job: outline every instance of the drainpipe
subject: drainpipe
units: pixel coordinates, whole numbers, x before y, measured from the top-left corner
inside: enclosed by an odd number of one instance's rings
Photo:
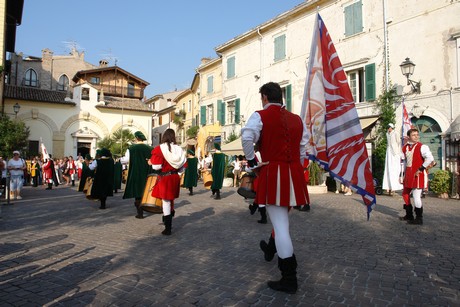
[[[262,79],[262,68],[263,52],[262,43],[263,37],[261,33],[260,32],[260,27],[258,27],[257,30],[257,32],[260,38],[260,52],[259,59],[260,57],[259,64],[259,80],[260,84],[262,82],[261,77]]]
[[[388,46],[387,29],[386,10],[386,0],[382,0],[383,6],[383,14],[384,34],[384,54],[385,60],[384,58],[385,68],[385,92],[387,92],[389,87],[389,67],[388,58],[389,60],[388,51]]]

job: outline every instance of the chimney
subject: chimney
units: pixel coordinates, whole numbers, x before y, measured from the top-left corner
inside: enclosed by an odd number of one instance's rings
[[[100,60],[99,63],[99,67],[107,67],[108,65],[108,61],[103,59],[104,60]]]

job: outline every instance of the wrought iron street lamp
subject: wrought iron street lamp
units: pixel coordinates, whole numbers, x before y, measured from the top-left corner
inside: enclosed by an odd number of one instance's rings
[[[17,115],[21,107],[17,102],[13,107],[14,112],[15,114],[15,118],[17,118]]]
[[[411,85],[412,89],[412,92],[416,93],[420,93],[420,89],[421,85],[420,82],[417,82],[410,79],[410,77],[414,72],[415,67],[416,65],[409,59],[411,58],[406,58],[400,65],[401,71],[403,75],[407,78],[407,85]]]

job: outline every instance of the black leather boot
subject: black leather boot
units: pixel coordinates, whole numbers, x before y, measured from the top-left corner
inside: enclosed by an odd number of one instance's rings
[[[52,183],[48,183],[48,188],[45,189],[47,190],[51,190],[52,188]]]
[[[414,220],[413,209],[412,205],[410,204],[408,205],[403,205],[404,210],[405,208],[406,214],[404,217],[399,217],[399,219],[403,221],[407,221]]]
[[[264,253],[264,259],[268,262],[269,262],[273,259],[276,252],[277,252],[274,238],[273,238],[271,234],[267,244],[264,240],[262,240],[260,241],[260,245],[259,243],[261,249]]]
[[[164,220],[165,228],[162,232],[163,235],[171,235],[172,221],[172,215],[170,214],[171,215],[164,216]]]
[[[249,205],[250,214],[253,215],[254,215],[254,214],[257,210],[258,209],[258,205],[255,203]]]
[[[104,198],[105,199],[100,199],[100,205],[99,209],[106,209],[106,199]]]
[[[216,195],[215,199],[217,200],[221,199],[220,192],[220,190],[216,190]]]
[[[141,207],[140,208],[140,204],[141,200],[137,200],[136,198],[135,202],[135,206],[137,210],[137,216],[136,214],[135,218],[142,219],[144,218],[143,213],[143,211]]]
[[[416,216],[415,219],[406,221],[410,224],[415,225],[422,225],[423,223],[423,207],[421,208],[415,208],[415,212]]]
[[[298,287],[296,274],[297,264],[296,259],[294,254],[288,258],[282,259],[278,257],[278,267],[281,271],[282,277],[279,281],[270,281],[267,283],[270,288],[277,291],[280,291],[292,294],[296,293]]]
[[[189,187],[188,190],[189,188],[189,195],[192,196],[193,194],[193,187]]]
[[[266,207],[259,207],[259,209],[258,209],[260,213],[261,217],[261,218],[262,219],[258,220],[258,223],[265,224],[267,224],[267,220]]]

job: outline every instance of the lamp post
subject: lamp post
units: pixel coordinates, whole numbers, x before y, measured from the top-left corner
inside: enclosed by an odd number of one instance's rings
[[[417,82],[410,79],[410,77],[413,73],[416,65],[409,59],[411,58],[406,58],[400,65],[401,71],[403,75],[407,78],[407,85],[411,85],[413,94],[414,93],[420,93],[420,89],[421,85],[420,82]]]
[[[17,115],[21,107],[17,102],[13,107],[14,112],[15,114],[15,118],[17,118]]]

